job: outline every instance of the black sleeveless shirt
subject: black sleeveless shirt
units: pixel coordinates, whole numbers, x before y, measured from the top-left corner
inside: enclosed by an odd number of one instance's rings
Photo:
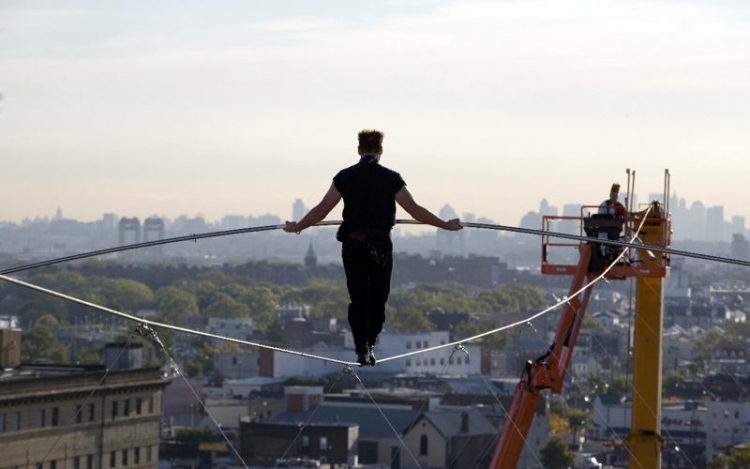
[[[405,184],[399,173],[380,165],[374,157],[367,155],[361,158],[359,163],[342,170],[332,179],[336,188],[342,195],[344,206],[342,215],[344,224],[348,225],[350,231],[367,228],[384,228],[389,229],[394,226],[396,218],[396,210],[395,195]]]

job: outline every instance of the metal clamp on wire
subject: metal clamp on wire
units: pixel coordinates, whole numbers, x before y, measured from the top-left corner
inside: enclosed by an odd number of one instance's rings
[[[164,349],[164,345],[158,337],[156,331],[147,325],[142,323],[139,323],[132,334],[146,338],[152,341],[161,348]]]
[[[470,355],[468,351],[463,344],[458,344],[453,347],[453,352],[459,351],[463,351],[469,358],[470,356]]]

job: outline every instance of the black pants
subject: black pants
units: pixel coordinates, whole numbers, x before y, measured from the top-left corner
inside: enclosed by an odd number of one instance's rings
[[[385,307],[390,291],[390,282],[393,265],[392,244],[390,237],[371,235],[354,237],[350,235],[342,244],[342,259],[347,281],[347,287],[350,299],[348,310],[348,320],[353,336],[355,347],[357,353],[365,353],[368,346],[374,345],[378,336],[382,330],[385,319]]]

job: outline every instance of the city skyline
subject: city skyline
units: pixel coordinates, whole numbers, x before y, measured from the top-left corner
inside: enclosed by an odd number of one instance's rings
[[[686,200],[673,194],[670,198],[670,214],[672,218],[673,236],[677,239],[701,239],[730,241],[733,234],[748,235],[747,217],[726,212],[725,207],[706,203],[700,200]],[[281,223],[288,219],[299,219],[311,207],[298,197],[289,207],[290,218],[276,213],[252,214],[224,214],[215,219],[209,219],[202,216],[183,213],[173,217],[155,213],[147,214],[121,214],[114,210],[102,214],[97,220],[79,220],[66,216],[64,210],[59,206],[53,216],[35,217],[27,217],[20,223],[0,219],[0,223],[24,224],[39,221],[69,220],[87,223],[103,221],[107,226],[113,226],[119,219],[136,218],[142,223],[149,218],[159,218],[170,223],[200,219],[209,226],[222,229],[238,229],[253,226],[263,226]],[[598,205],[566,202],[554,203],[543,197],[536,207],[531,207],[524,211],[524,215],[516,221],[505,222],[492,219],[480,213],[462,212],[446,203],[434,212],[445,219],[458,216],[468,222],[487,222],[514,227],[537,229],[541,228],[541,215],[576,216],[580,214],[580,207]],[[417,234],[435,230],[428,226],[399,225],[399,230],[406,234]],[[339,213],[333,212],[324,220],[340,220]],[[647,200],[661,199],[661,195],[649,193]],[[397,219],[410,219],[409,215],[399,213]],[[638,205],[638,195],[634,194],[634,204]]]
[[[660,191],[665,168],[673,174],[672,189],[681,198],[707,200],[733,214],[750,217],[750,199],[736,196],[750,168],[750,64],[750,4],[733,0],[713,2],[598,0],[487,2],[457,0],[353,3],[342,0],[303,1],[187,2],[178,6],[148,2],[99,3],[82,0],[26,2],[11,0],[0,4],[0,138],[4,165],[0,196],[5,200],[0,219],[14,220],[51,214],[60,206],[71,219],[94,220],[113,208],[123,214],[199,215],[214,220],[226,213],[289,215],[289,204],[298,197],[311,207],[323,196],[337,170],[356,162],[356,132],[369,126],[385,130],[383,164],[400,172],[418,201],[435,212],[448,203],[459,213],[476,213],[505,224],[515,223],[541,199],[595,203],[605,198],[612,182],[626,183],[626,169],[637,170],[636,190],[642,194]]]

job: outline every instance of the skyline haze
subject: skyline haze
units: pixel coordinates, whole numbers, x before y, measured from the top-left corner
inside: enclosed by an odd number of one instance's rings
[[[0,150],[4,164],[0,193],[5,201],[0,219],[18,223],[26,218],[52,217],[59,206],[68,218],[91,222],[112,211],[121,216],[197,216],[216,221],[226,214],[291,217],[292,203],[300,197],[309,208],[320,200],[337,170],[356,162],[356,133],[366,127],[385,131],[383,164],[400,172],[418,202],[436,213],[447,203],[460,215],[468,212],[513,226],[544,197],[560,208],[565,202],[599,204],[614,181],[626,185],[626,167],[636,171],[637,194],[661,193],[665,168],[672,173],[672,193],[687,200],[725,206],[725,214],[750,217],[750,199],[737,196],[750,167],[750,4],[739,2],[598,0],[506,2],[421,1],[362,3],[326,0],[312,4],[301,0],[159,4],[144,2],[43,1],[31,3],[11,0],[0,4]],[[340,205],[328,218],[340,218]]]

